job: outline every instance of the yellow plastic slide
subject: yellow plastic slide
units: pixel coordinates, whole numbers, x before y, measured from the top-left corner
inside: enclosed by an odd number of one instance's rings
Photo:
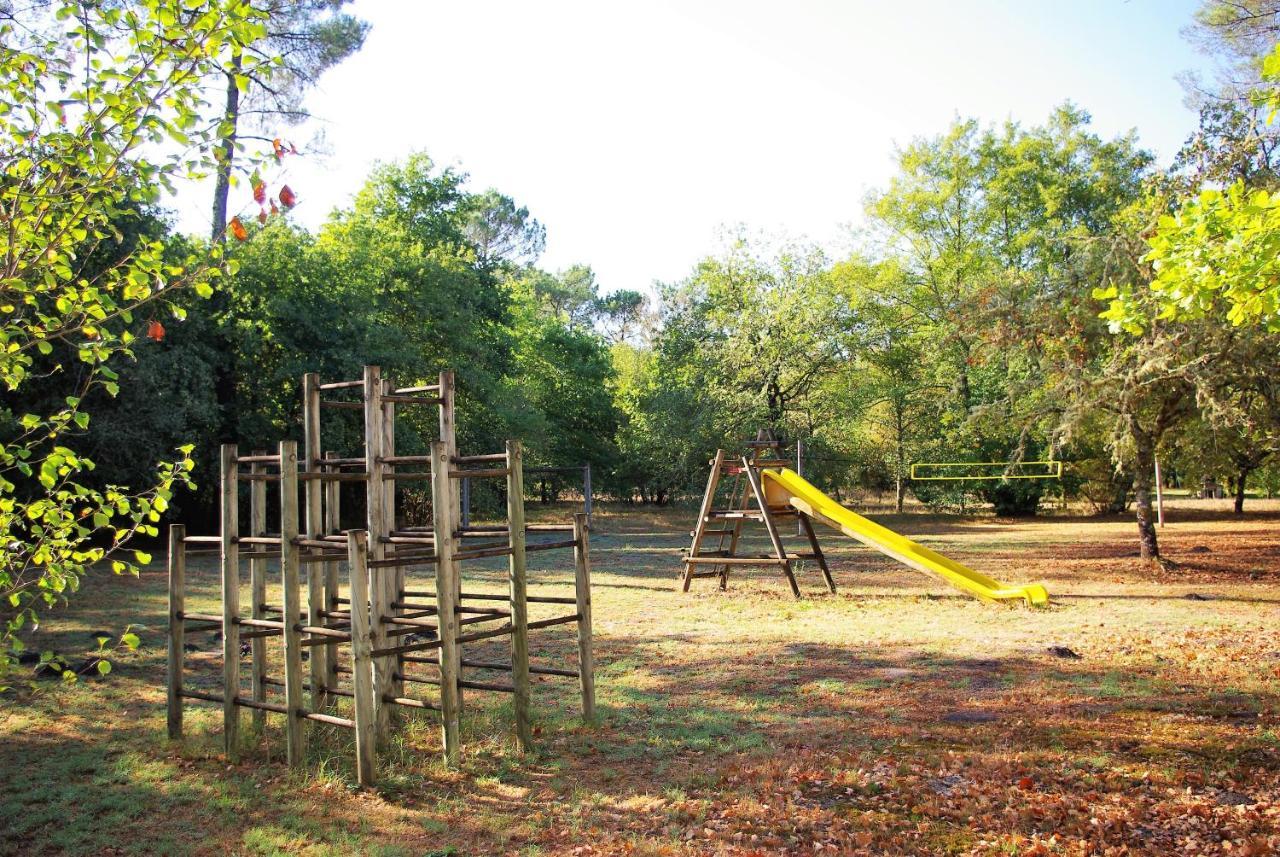
[[[788,505],[915,569],[935,576],[959,590],[986,601],[995,602],[1022,599],[1030,606],[1045,606],[1049,599],[1046,589],[1040,584],[1008,587],[985,575],[947,558],[897,533],[843,507],[791,469],[763,469],[767,499],[770,505]]]

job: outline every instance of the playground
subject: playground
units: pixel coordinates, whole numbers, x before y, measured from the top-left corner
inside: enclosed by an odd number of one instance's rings
[[[413,712],[385,757],[377,790],[357,790],[349,733],[335,727],[312,739],[304,771],[288,771],[282,730],[268,723],[264,749],[229,765],[222,752],[219,708],[189,708],[184,742],[165,739],[164,663],[166,575],[161,557],[137,579],[96,576],[50,630],[60,650],[93,650],[93,633],[128,618],[142,623],[140,649],[117,657],[110,680],[55,687],[3,718],[4,839],[56,853],[556,854],[949,853],[1119,853],[1124,846],[1168,853],[1273,853],[1280,833],[1280,732],[1275,678],[1280,668],[1280,505],[1262,500],[1242,519],[1229,514],[1229,502],[1178,499],[1161,534],[1172,567],[1157,575],[1135,560],[1131,519],[1060,516],[1014,522],[978,517],[872,514],[877,521],[998,579],[1042,582],[1053,598],[1045,609],[986,604],[847,539],[823,535],[823,547],[839,591],[830,595],[811,566],[797,569],[804,598],[795,600],[776,567],[736,570],[725,593],[709,581],[679,593],[679,569],[694,511],[598,508],[592,535],[598,723],[584,726],[575,683],[534,676],[532,717],[539,754],[520,758],[511,741],[510,700],[468,693],[460,766],[449,770],[440,758],[439,715]],[[210,610],[218,605],[218,563],[194,557],[188,566],[188,605]],[[573,657],[573,639],[531,638],[531,661]],[[573,570],[533,553],[530,577],[570,586]],[[474,574],[481,589],[505,586],[506,564],[490,559]],[[573,509],[533,507],[529,520],[560,520]],[[218,649],[210,643],[187,658],[216,664]],[[753,531],[743,549],[767,551],[764,535]]]
[[[272,857],[814,857],[818,855],[1277,855],[1280,843],[1280,0],[1065,4],[952,3],[440,4],[0,1],[0,534],[0,857],[130,855]]]

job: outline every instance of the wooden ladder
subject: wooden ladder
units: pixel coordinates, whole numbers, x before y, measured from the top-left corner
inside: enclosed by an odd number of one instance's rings
[[[794,596],[801,597],[793,566],[793,560],[813,558],[817,561],[829,590],[834,593],[835,585],[808,517],[789,507],[770,508],[759,473],[762,467],[786,466],[789,462],[776,457],[780,442],[762,430],[756,440],[747,443],[750,452],[734,463],[727,460],[721,448],[710,462],[711,469],[695,528],[691,531],[692,543],[685,555],[681,591],[689,591],[693,578],[718,577],[721,590],[727,589],[728,570],[735,565],[778,565],[786,578]],[[771,553],[739,557],[738,550],[743,526],[747,520],[757,520],[763,524],[770,541]],[[811,548],[811,553],[788,553],[783,543],[775,518],[793,515],[798,516]],[[728,495],[729,507],[716,509],[716,495],[722,476],[727,474],[735,477]],[[711,537],[717,540],[713,549],[708,541]],[[775,457],[762,457],[767,450]]]

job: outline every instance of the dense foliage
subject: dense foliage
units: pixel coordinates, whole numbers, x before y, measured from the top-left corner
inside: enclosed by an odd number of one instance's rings
[[[59,3],[27,22],[9,15],[0,21],[0,211],[7,245],[0,267],[0,379],[7,393],[0,417],[0,529],[5,549],[0,571],[0,685],[24,646],[18,631],[39,621],[39,613],[76,588],[87,567],[110,554],[117,573],[133,568],[116,549],[137,534],[153,535],[175,484],[187,481],[189,442],[168,463],[146,460],[129,481],[140,489],[96,477],[82,434],[92,427],[88,409],[93,398],[118,394],[120,364],[138,347],[135,333],[146,312],[154,315],[145,325],[152,338],[163,338],[162,305],[188,286],[207,296],[219,270],[217,257],[185,251],[147,228],[145,211],[175,178],[201,170],[219,129],[202,121],[199,80],[222,55],[237,54],[262,35],[260,16],[241,2],[185,4],[142,2],[126,6]]]
[[[0,510],[7,548],[0,582],[7,642],[46,605],[74,587],[83,570],[137,533],[150,534],[167,507],[199,527],[210,528],[217,443],[260,449],[301,433],[299,382],[304,371],[344,380],[372,362],[405,384],[454,368],[460,385],[462,447],[495,450],[505,437],[523,437],[531,464],[596,469],[596,486],[620,500],[663,503],[697,494],[709,454],[766,428],[807,445],[806,473],[840,497],[888,492],[900,511],[911,495],[934,508],[992,507],[1000,515],[1033,515],[1045,501],[1082,499],[1104,513],[1135,507],[1144,557],[1160,555],[1150,508],[1155,460],[1184,487],[1227,475],[1242,507],[1248,479],[1272,492],[1280,486],[1280,312],[1276,246],[1280,193],[1273,164],[1277,10],[1264,2],[1204,4],[1197,31],[1232,74],[1216,89],[1199,86],[1200,128],[1165,172],[1130,136],[1101,139],[1084,110],[1066,103],[1037,126],[960,121],[899,151],[895,178],[865,202],[868,226],[855,254],[835,260],[817,247],[737,233],[679,282],[658,285],[656,307],[638,291],[603,292],[590,268],[539,269],[546,233],[524,205],[418,153],[376,167],[355,199],[312,233],[288,222],[294,189],[266,190],[263,166],[293,152],[269,131],[273,116],[285,122],[316,75],[359,48],[366,29],[335,0],[254,8],[242,2],[34,5],[25,24],[0,21],[0,210],[10,238],[0,277],[5,395]],[[180,176],[218,176],[214,239],[227,210],[260,209],[260,218],[227,223],[228,245],[173,234],[157,201]],[[972,462],[989,480],[912,482],[909,467],[916,461]],[[411,416],[396,441],[402,452],[422,451],[434,419]],[[1067,461],[1062,481],[1015,480],[1025,461]],[[267,147],[255,161],[241,119],[253,104]],[[336,421],[325,442],[352,452],[359,430]],[[193,479],[198,491],[174,498],[173,485]],[[250,180],[233,184],[233,162]]]

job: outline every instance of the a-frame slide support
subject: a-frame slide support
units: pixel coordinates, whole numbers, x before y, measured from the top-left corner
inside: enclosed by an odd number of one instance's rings
[[[689,591],[693,578],[719,578],[720,588],[726,589],[730,566],[758,565],[779,566],[796,598],[802,597],[792,564],[799,559],[816,560],[829,592],[836,592],[835,585],[808,516],[790,507],[771,507],[762,485],[760,471],[763,467],[784,466],[790,462],[761,456],[766,450],[775,455],[780,443],[762,432],[748,445],[752,451],[735,462],[727,461],[724,450],[718,450],[710,462],[711,470],[695,527],[691,533],[692,543],[685,556],[681,585],[682,591]],[[805,553],[787,552],[776,522],[776,517],[798,515],[811,550]],[[746,521],[761,521],[769,539],[770,553],[738,555],[743,526]],[[722,475],[734,475],[727,508],[716,508],[716,497]]]

